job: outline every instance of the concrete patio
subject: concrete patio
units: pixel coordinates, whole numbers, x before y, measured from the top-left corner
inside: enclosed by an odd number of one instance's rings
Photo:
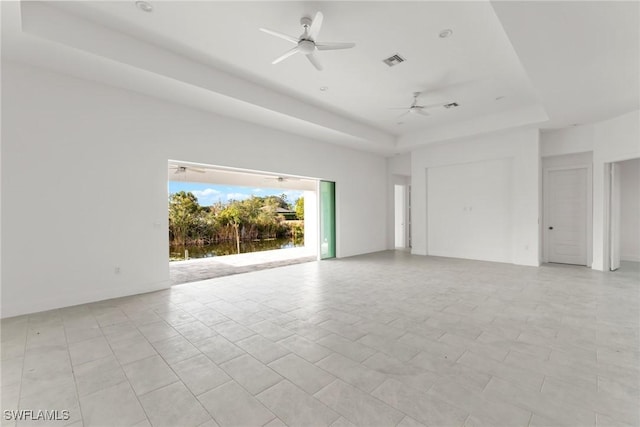
[[[170,262],[170,275],[171,285],[179,284],[254,271],[313,261],[317,259],[316,252],[308,248],[301,247],[249,253],[216,257],[202,258]]]

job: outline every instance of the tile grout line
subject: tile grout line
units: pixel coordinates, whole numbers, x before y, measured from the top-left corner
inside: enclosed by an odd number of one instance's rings
[[[69,361],[72,373],[74,384],[75,393],[77,404],[78,402],[78,407],[80,411],[80,419],[84,425],[84,416],[82,410],[82,406],[80,401],[79,394],[77,386],[77,382],[75,374],[75,370],[72,358],[70,354],[70,345],[68,339],[66,327],[64,324],[64,319],[61,319],[62,321],[63,330],[65,335],[65,339],[67,351],[67,353],[69,356]],[[100,329],[101,336],[107,341],[102,329],[96,320],[96,323]],[[92,315],[95,321],[95,316]]]
[[[285,381],[289,382],[290,384],[301,392],[313,399],[319,404],[323,406],[329,410],[337,414],[339,416],[332,423],[331,425],[337,421],[342,415],[328,406],[322,401],[315,397],[315,394],[311,394],[302,389],[294,383],[284,376],[283,379],[277,383],[258,393],[261,394],[272,388],[277,386]],[[326,386],[317,391],[318,392],[328,386],[332,383],[338,379],[333,381]],[[254,397],[262,403],[256,394]],[[279,420],[280,418],[274,413]],[[271,409],[267,408],[272,413]],[[267,406],[263,404],[265,407]],[[287,424],[283,422],[283,424]]]
[[[109,346],[110,349],[113,355],[124,375],[127,381],[128,386],[130,387],[140,407],[145,415],[147,421],[151,424],[148,414],[141,402],[138,395],[132,385],[120,360],[117,356],[113,349],[111,342],[105,336],[105,340]],[[118,307],[128,320],[119,323],[131,322],[138,332],[142,335],[149,345],[151,345],[146,336],[138,329],[138,325],[133,322],[126,312],[125,312],[119,307]],[[98,323],[102,334],[104,335],[103,327]],[[145,358],[138,360],[143,360],[147,358]],[[111,326],[116,324],[112,324]]]
[[[23,358],[21,370],[20,383],[18,394],[17,405],[17,410],[20,410],[20,406],[21,402],[23,381],[25,372],[25,367],[27,348],[27,344],[29,335],[31,316],[29,315],[26,322],[26,329],[23,346]],[[13,426],[17,426],[17,420],[14,420]],[[66,338],[66,332],[65,334],[65,340]]]
[[[206,409],[200,400],[184,382],[180,376],[173,368],[169,362],[158,352],[156,348],[146,337],[141,331],[138,330],[138,325],[133,324],[145,339],[150,346],[156,351],[156,355],[160,357],[177,378],[177,380],[173,382],[149,391],[142,395],[138,396],[138,394],[133,390],[140,405],[145,413],[150,424],[151,424],[149,417],[146,410],[142,404],[139,398],[152,392],[156,391],[160,389],[174,384],[180,382],[188,392],[198,403],[207,414],[217,423],[217,421],[213,415]],[[162,319],[166,324],[177,332],[179,336],[183,338],[198,350],[200,356],[202,355],[212,362],[215,366],[221,369],[218,364],[213,361],[197,347],[192,343],[178,330],[172,325],[167,322],[162,317]],[[227,384],[234,379],[230,376],[230,380],[224,383],[219,385],[220,386]],[[203,394],[218,387],[214,387],[214,388],[203,392]],[[126,371],[121,367],[126,377]],[[129,316],[125,313],[125,316],[130,320]],[[192,358],[199,356],[198,355],[194,355]],[[150,356],[146,358],[156,357],[154,356]],[[215,311],[220,314],[217,310],[213,309]],[[191,358],[188,358],[181,361],[187,360]],[[197,317],[195,321],[199,321]],[[129,381],[128,376],[126,381]],[[218,333],[214,330],[213,332]],[[171,339],[172,337],[166,338]]]

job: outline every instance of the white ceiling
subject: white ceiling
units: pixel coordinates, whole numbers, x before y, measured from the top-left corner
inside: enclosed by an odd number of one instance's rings
[[[182,161],[170,160],[168,163],[168,179],[171,181],[177,181],[205,183],[220,185],[240,186],[287,190],[317,191],[318,179],[306,177],[287,175],[268,174],[261,172],[219,167]],[[178,170],[179,167],[185,167],[185,170]]]
[[[544,129],[600,120],[639,108],[639,2],[489,2],[485,1],[345,2],[287,2],[151,1],[155,11],[146,14],[136,8],[133,1],[105,2],[2,2],[3,58],[26,62],[230,116],[335,143],[385,154],[404,151],[427,143],[518,126],[535,125]],[[354,49],[319,52],[325,70],[317,71],[299,54],[273,66],[270,62],[291,47],[287,42],[258,31],[263,26],[297,37],[301,32],[300,17],[313,15],[322,10],[325,19],[319,40],[356,42]],[[388,107],[410,106],[413,91],[422,91],[421,104],[459,102],[460,108],[431,110],[430,118],[409,114],[398,120],[399,111]],[[381,60],[397,52],[407,61],[390,69]],[[445,28],[453,29],[453,36],[443,39],[437,35]]]

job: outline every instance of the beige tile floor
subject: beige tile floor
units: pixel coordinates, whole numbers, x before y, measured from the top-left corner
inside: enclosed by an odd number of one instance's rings
[[[70,410],[71,419],[51,424],[82,426],[421,426],[639,426],[640,376],[640,271],[630,263],[617,273],[602,273],[579,267],[550,265],[534,268],[482,262],[413,256],[400,252],[386,252],[347,259],[308,263],[181,285],[162,291],[2,320],[2,409]],[[20,422],[16,425],[49,425],[43,422]],[[14,424],[3,416],[2,426]]]

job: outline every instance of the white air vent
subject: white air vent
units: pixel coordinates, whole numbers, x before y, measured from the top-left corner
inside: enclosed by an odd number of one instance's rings
[[[460,105],[456,102],[451,102],[453,103],[446,104],[445,103],[444,108],[448,108],[447,109],[458,107]]]
[[[395,54],[390,57],[383,60],[383,62],[389,66],[390,67],[394,66],[400,63],[405,61],[405,59],[398,54]]]

